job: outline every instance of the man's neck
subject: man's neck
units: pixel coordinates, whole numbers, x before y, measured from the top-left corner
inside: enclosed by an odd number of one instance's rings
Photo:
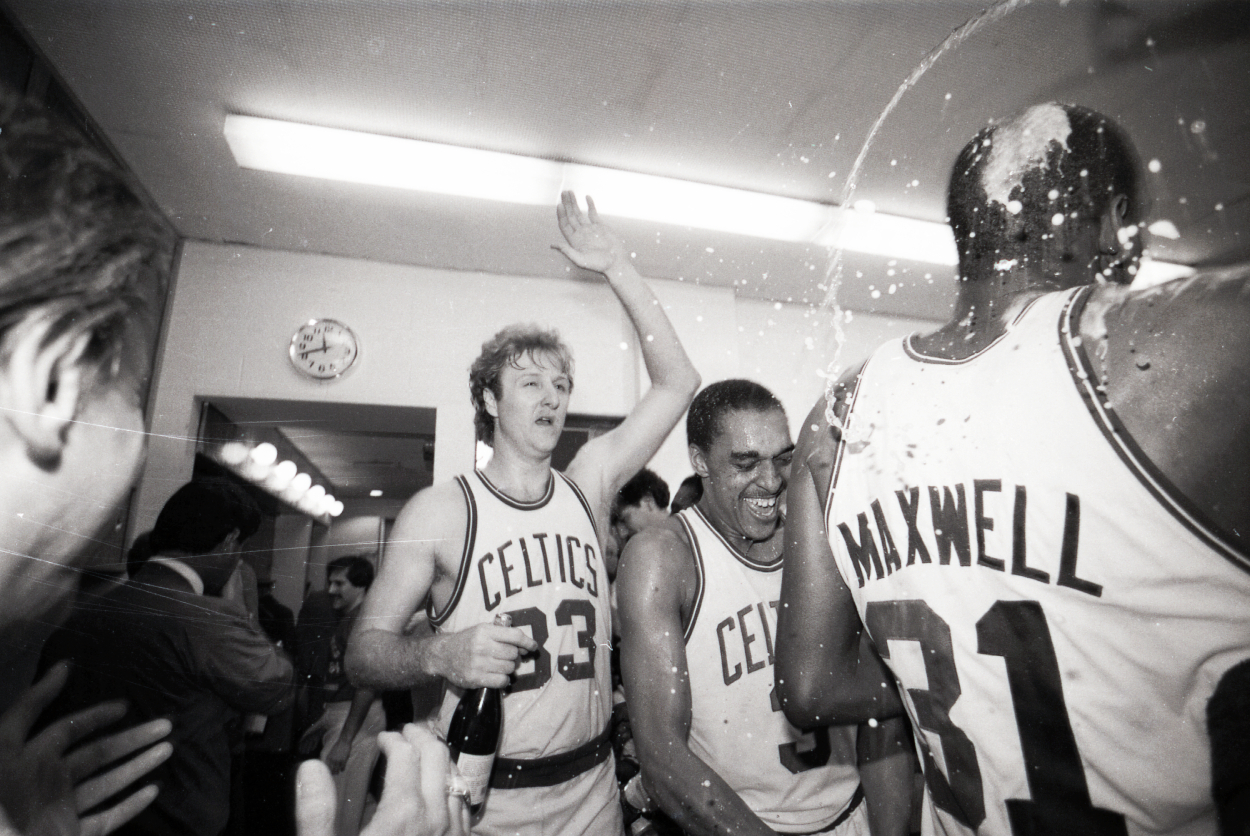
[[[740,554],[758,563],[770,564],[782,560],[782,547],[784,543],[783,524],[779,521],[770,536],[762,540],[752,540],[726,524],[708,505],[701,502],[696,504],[710,525]]]
[[[482,472],[493,485],[513,499],[526,502],[539,500],[546,494],[551,477],[551,455],[540,458],[522,456],[503,445],[499,446]]]
[[[1016,269],[999,275],[961,283],[954,315],[951,320],[938,330],[916,340],[916,347],[927,354],[954,360],[966,358],[984,349],[1005,332],[1009,324],[1023,306],[1036,297],[1063,288],[1062,282],[1042,278],[1025,269]]]

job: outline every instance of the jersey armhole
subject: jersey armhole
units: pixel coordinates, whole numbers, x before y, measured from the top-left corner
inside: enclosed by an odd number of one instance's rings
[[[697,538],[684,511],[676,516],[682,527],[682,532],[688,542],[693,565],[695,570],[695,592],[688,623],[683,627],[683,642],[688,643],[693,633],[701,607],[705,586],[705,575],[703,561]]]
[[[556,475],[568,485],[576,497],[586,513],[596,536],[596,545],[602,545],[602,537],[598,527],[595,515],[588,501],[578,485],[572,479],[561,472],[553,470]]]
[[[476,503],[470,485],[463,475],[457,475],[454,480],[461,490],[466,506],[466,528],[463,547],[452,593],[442,612],[437,612],[431,594],[427,607],[430,623],[435,629],[444,623],[456,607],[466,585],[475,544],[477,517]]]
[[[1250,542],[1237,532],[1225,530],[1175,486],[1165,473],[1155,465],[1137,443],[1118,416],[1085,346],[1080,334],[1079,325],[1085,305],[1092,294],[1093,286],[1086,286],[1075,292],[1061,313],[1058,325],[1060,345],[1073,382],[1098,429],[1122,463],[1169,514],[1207,546],[1243,571],[1250,572]]]

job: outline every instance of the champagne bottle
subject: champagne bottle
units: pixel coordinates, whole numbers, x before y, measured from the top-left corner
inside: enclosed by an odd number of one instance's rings
[[[481,813],[489,786],[491,771],[498,748],[502,723],[502,697],[499,689],[482,687],[465,691],[453,714],[447,734],[447,741],[452,759],[469,787],[469,807],[472,815]],[[493,621],[496,626],[511,627],[511,616],[499,613]]]

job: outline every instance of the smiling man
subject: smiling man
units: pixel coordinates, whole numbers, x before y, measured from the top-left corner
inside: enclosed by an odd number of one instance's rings
[[[631,538],[624,551],[618,576],[624,681],[645,784],[663,810],[689,834],[868,833],[868,816],[857,763],[873,758],[877,763],[864,774],[895,781],[887,795],[899,802],[873,822],[875,833],[906,832],[911,765],[901,724],[880,725],[860,735],[855,725],[802,731],[786,721],[776,700],[773,673],[777,612],[781,586],[784,503],[793,445],[785,412],[775,396],[757,382],[728,379],[709,386],[695,398],[686,420],[690,459],[705,488],[698,504]]]
[[[484,811],[473,832],[485,834],[621,834],[622,826],[608,732],[612,695],[607,648],[611,641],[607,575],[602,558],[610,504],[622,484],[651,458],[688,406],[700,381],[659,303],[630,263],[623,241],[601,222],[590,200],[588,215],[566,191],[556,214],[568,245],[559,248],[574,264],[604,274],[635,328],[652,386],[618,428],[585,444],[564,474],[552,470],[551,457],[562,432],[574,383],[570,351],[553,332],[530,326],[510,326],[487,341],[469,373],[479,438],[494,448],[485,468],[427,489],[410,500],[397,520],[378,579],[367,598],[348,655],[349,672],[367,687],[404,688],[438,677],[448,683],[438,723],[444,731],[465,688],[505,688],[503,737]],[[427,636],[404,635],[410,617],[425,604],[436,632]],[[494,626],[498,613],[510,613],[513,627]]]

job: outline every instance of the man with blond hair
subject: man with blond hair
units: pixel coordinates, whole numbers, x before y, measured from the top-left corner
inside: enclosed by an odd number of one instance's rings
[[[567,244],[559,248],[575,265],[602,273],[634,324],[652,386],[618,428],[585,444],[564,473],[552,469],[551,460],[565,422],[574,380],[571,353],[554,332],[527,326],[508,326],[485,344],[469,375],[479,437],[494,449],[486,467],[422,491],[410,500],[398,517],[379,576],[367,599],[348,653],[348,671],[366,687],[402,689],[438,676],[448,686],[438,721],[444,731],[464,690],[479,687],[505,688],[503,734],[484,811],[473,831],[484,834],[584,833],[593,836],[616,836],[623,828],[607,730],[612,701],[608,650],[611,640],[607,574],[603,559],[611,503],[621,485],[651,458],[688,406],[700,382],[663,310],[631,264],[623,241],[600,220],[590,199],[587,214],[567,191],[556,213]],[[434,635],[406,636],[403,631],[416,610],[427,603]],[[511,615],[510,628],[491,623],[499,612]]]

